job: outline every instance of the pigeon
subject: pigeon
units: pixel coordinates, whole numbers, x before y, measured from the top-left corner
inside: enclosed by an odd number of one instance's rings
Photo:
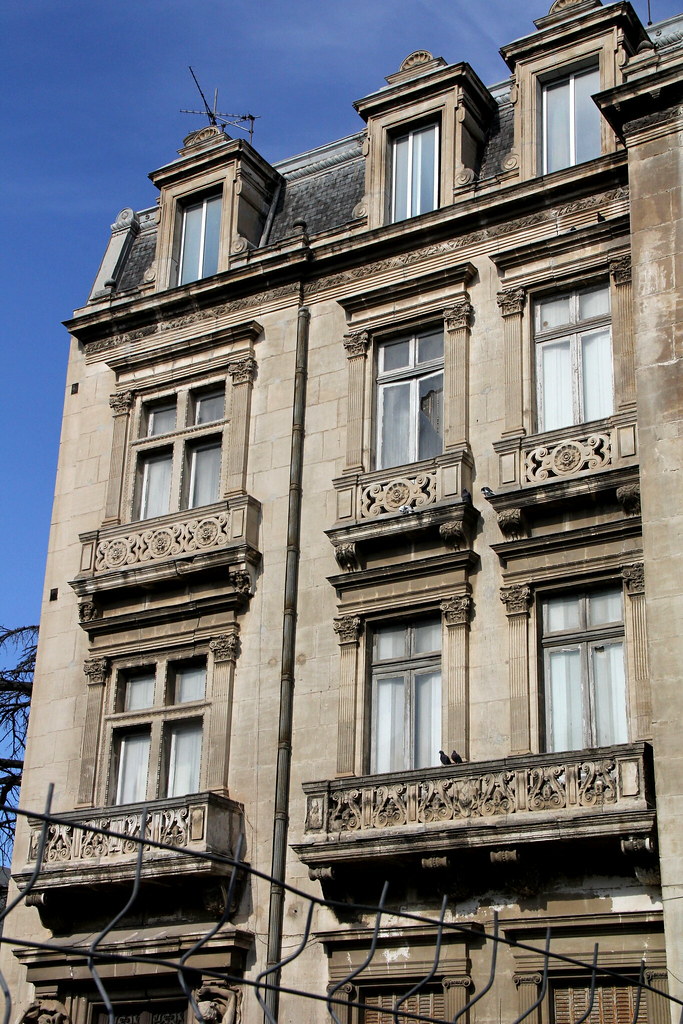
[[[465,487],[461,492],[461,499],[464,503],[471,504],[472,502],[472,496],[470,492]]]
[[[451,762],[455,764],[462,764],[463,760],[459,753],[454,749],[451,754]]]
[[[494,496],[495,492],[488,486],[481,487],[481,492],[485,498],[489,499],[490,497]]]
[[[447,766],[451,764],[450,758],[445,754],[443,750],[439,750],[439,754],[440,760],[442,765]]]

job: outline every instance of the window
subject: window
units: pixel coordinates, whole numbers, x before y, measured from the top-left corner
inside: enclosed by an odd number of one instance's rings
[[[377,404],[378,419],[377,456],[377,468],[384,468],[436,457],[443,451],[443,331],[439,329],[381,342],[378,349]]]
[[[547,745],[552,751],[573,750],[628,742],[624,656],[623,600],[621,589],[616,587],[579,594],[564,594],[545,598],[542,603]]]
[[[592,1024],[633,1024],[638,996],[637,983],[635,977],[633,985],[618,983],[611,979],[598,979],[596,981],[593,1003],[588,1020]],[[574,981],[554,981],[551,988],[552,1024],[572,1024],[586,1015],[590,1004],[590,983],[578,983]],[[642,991],[635,1024],[647,1024],[647,993]]]
[[[109,802],[116,804],[134,803],[159,797],[170,798],[198,792],[200,785],[203,721],[206,691],[206,659],[192,658],[187,660],[169,661],[161,659],[153,666],[122,668],[115,676],[114,710],[109,718],[112,733],[111,756],[112,767]]]
[[[392,160],[392,190],[391,221],[396,222],[436,209],[438,202],[439,133],[437,125],[432,124],[409,132],[393,139],[391,144]]]
[[[542,85],[543,149],[543,174],[548,173],[596,158],[601,154],[601,124],[599,111],[591,97],[600,90],[600,74],[598,66],[594,66],[573,72],[566,76]]]
[[[182,208],[182,216],[178,283],[181,285],[216,274],[218,267],[218,261],[222,197],[219,193]]]
[[[219,501],[221,490],[222,450],[222,433],[216,433],[216,424],[225,423],[225,387],[222,383],[207,389],[179,389],[175,395],[142,403],[139,436],[135,442],[136,476],[133,503],[134,518],[147,519],[164,515],[182,508],[196,508]]]
[[[540,298],[535,303],[535,332],[537,363],[538,429],[544,431],[603,418],[613,413],[613,390],[609,287],[604,286]]]
[[[403,996],[407,995],[408,989],[377,987],[364,987],[360,989],[360,999],[363,1008],[359,1011],[359,1024],[409,1024],[413,1017],[404,1016],[399,1012],[402,1010],[409,1014],[446,1021],[447,1016],[443,986],[438,987],[426,985],[417,993],[410,996],[401,1003],[398,1016],[386,1011],[392,1011]]]
[[[410,624],[394,623],[378,626],[373,630],[372,679],[372,722],[371,771],[378,773],[425,767],[434,764],[441,741],[441,676],[440,672],[441,628],[440,617],[429,617]]]

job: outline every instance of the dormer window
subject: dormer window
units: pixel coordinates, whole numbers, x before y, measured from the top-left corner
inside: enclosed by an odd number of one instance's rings
[[[222,196],[219,192],[182,208],[182,220],[179,265],[180,269],[178,284],[183,285],[217,273],[220,236],[220,227]]]
[[[591,96],[600,91],[600,69],[596,66],[581,69],[542,85],[542,116],[543,174],[548,173],[591,160],[601,155],[601,134],[600,113]]]
[[[434,124],[413,130],[394,138],[392,142],[392,195],[391,218],[393,223],[437,209],[438,203],[439,149],[439,134],[438,125]]]

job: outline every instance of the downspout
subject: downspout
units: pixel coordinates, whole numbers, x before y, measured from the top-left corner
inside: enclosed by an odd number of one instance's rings
[[[300,305],[298,310],[289,483],[286,560],[285,565],[279,723],[276,776],[267,955],[267,969],[275,966],[281,959],[285,890],[284,886],[287,852],[292,741],[295,653],[298,580],[299,571],[305,410],[310,313],[307,307]],[[265,1000],[273,1019],[277,1020],[280,993],[275,987],[266,991]],[[281,975],[279,971],[267,976],[268,984],[278,987]]]

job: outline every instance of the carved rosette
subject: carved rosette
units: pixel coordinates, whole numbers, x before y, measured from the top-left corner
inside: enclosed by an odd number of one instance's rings
[[[354,543],[334,544],[334,551],[335,557],[340,567],[347,572],[358,570],[360,567],[356,546]]]
[[[459,551],[467,545],[468,539],[462,522],[458,520],[450,520],[439,525],[439,534],[445,544]]]
[[[230,512],[222,512],[200,519],[194,518],[184,522],[176,522],[100,540],[95,552],[95,572],[120,569],[134,565],[167,558],[196,551],[227,546],[230,541]]]
[[[527,482],[534,483],[543,482],[550,478],[559,478],[597,471],[608,467],[613,461],[613,452],[612,439],[610,433],[596,433],[583,438],[570,438],[553,445],[541,445],[525,452],[524,465],[525,478]]]
[[[471,328],[473,312],[473,307],[468,298],[462,298],[457,300],[450,306],[443,311],[445,329],[450,332],[467,329]]]
[[[361,518],[374,518],[386,513],[403,512],[415,510],[435,502],[437,477],[435,472],[424,472],[413,478],[399,477],[383,481],[377,481],[363,488],[361,495]]]
[[[504,536],[510,540],[518,540],[526,537],[526,524],[524,514],[521,508],[516,507],[502,510],[497,513],[497,518],[499,527]]]
[[[514,584],[510,586],[501,588],[500,596],[501,600],[506,606],[506,615],[511,615],[528,614],[532,599],[532,594],[531,589],[528,585],[520,584]]]
[[[643,563],[633,563],[622,568],[622,578],[624,579],[627,591],[631,597],[637,594],[643,594],[645,589],[644,582],[644,567]]]
[[[619,286],[630,283],[632,279],[632,263],[630,253],[611,259],[609,265],[610,273],[615,285]]]
[[[109,402],[111,408],[115,416],[127,414],[133,405],[135,396],[133,391],[128,390],[110,395]]]
[[[466,625],[470,620],[473,602],[471,595],[462,595],[449,598],[441,602],[440,607],[443,618],[447,626],[451,626]]]
[[[365,357],[370,343],[370,335],[368,331],[351,332],[344,337],[343,344],[348,358]]]
[[[218,636],[209,641],[209,648],[213,655],[215,662],[228,661],[236,661],[240,648],[238,627],[234,627],[230,632]]]
[[[360,637],[362,629],[362,621],[360,617],[356,616],[345,616],[334,620],[334,630],[338,637],[340,644],[357,643]]]
[[[616,491],[616,497],[625,514],[630,517],[638,517],[641,513],[641,509],[640,488],[638,484],[629,484],[618,487]]]
[[[503,290],[497,294],[497,303],[503,317],[517,315],[521,315],[526,301],[526,290],[521,288]]]
[[[88,678],[88,682],[94,684],[103,684],[107,677],[109,666],[108,658],[102,657],[100,658],[89,659],[84,662],[84,673]]]
[[[249,356],[242,359],[234,361],[228,364],[228,373],[231,377],[234,385],[247,384],[252,384],[255,380],[257,369],[257,362],[253,357]]]

